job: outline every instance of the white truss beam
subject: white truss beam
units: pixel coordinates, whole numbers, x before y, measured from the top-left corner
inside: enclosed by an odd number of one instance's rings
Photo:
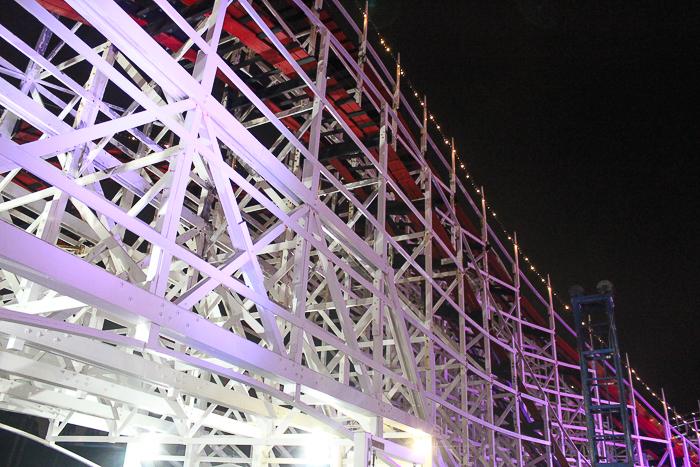
[[[30,61],[28,66],[0,56],[0,370],[0,408],[51,420],[46,442],[123,443],[130,461],[143,457],[143,444],[160,445],[148,458],[157,465],[204,466],[230,464],[255,466],[321,464],[337,467],[374,465],[587,466],[586,420],[573,371],[579,367],[560,335],[572,332],[555,310],[551,298],[519,268],[519,250],[509,251],[488,223],[482,191],[473,197],[457,177],[454,157],[432,139],[425,98],[418,117],[400,89],[401,68],[392,76],[339,1],[268,0],[193,2],[202,15],[191,17],[180,1],[153,0],[148,9],[132,10],[129,2],[70,0],[65,5],[90,24],[71,23],[33,0],[16,0],[44,28],[38,40],[13,33],[0,19],[0,39]],[[681,443],[666,423],[660,442],[636,424],[637,460],[644,445],[659,444],[659,457],[681,448],[688,467],[699,449],[685,437]],[[103,432],[87,436],[80,426]]]

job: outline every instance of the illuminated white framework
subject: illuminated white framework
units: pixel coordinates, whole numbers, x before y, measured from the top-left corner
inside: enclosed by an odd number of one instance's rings
[[[426,106],[416,115],[400,89],[401,70],[389,72],[367,40],[367,20],[360,30],[337,0],[187,1],[154,0],[148,7],[125,0],[75,0],[43,2],[16,1],[43,30],[36,43],[27,43],[8,17],[0,19],[0,36],[13,53],[0,57],[0,339],[0,409],[48,418],[47,442],[127,442],[127,463],[145,457],[159,465],[390,465],[491,466],[588,465],[583,399],[576,384],[577,356],[560,354],[573,334],[554,309],[551,294],[534,286],[519,266],[519,253],[506,248],[487,222],[484,199],[468,191],[456,176],[454,152],[430,138]],[[631,390],[637,465],[645,465],[649,442],[659,444],[668,464],[697,465],[698,442],[682,435]],[[641,415],[661,426],[663,437],[648,436],[637,422]]]

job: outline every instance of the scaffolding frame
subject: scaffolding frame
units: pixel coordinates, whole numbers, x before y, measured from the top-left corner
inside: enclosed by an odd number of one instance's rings
[[[127,444],[128,459],[144,458],[142,445],[160,446],[146,457],[162,465],[204,466],[230,463],[257,466],[283,464],[382,465],[588,466],[583,398],[570,371],[579,367],[568,343],[573,331],[555,311],[550,288],[533,284],[520,266],[517,244],[510,252],[489,223],[482,191],[472,194],[457,177],[454,151],[430,138],[426,99],[417,115],[400,88],[401,69],[389,71],[367,40],[367,17],[361,30],[337,0],[154,2],[137,10],[130,1],[16,1],[42,30],[35,46],[0,20],[0,37],[15,50],[0,59],[0,220],[0,408],[48,419],[47,442],[114,442]],[[673,431],[666,415],[663,439],[635,427],[635,443],[662,443],[671,462],[682,444],[685,466],[697,465],[698,445]]]
[[[635,455],[632,445],[627,396],[624,384],[625,379],[616,331],[612,293],[612,285],[606,290],[607,283],[601,282],[604,286],[599,288],[599,293],[592,295],[576,295],[571,299],[578,345],[577,349],[580,363],[582,388],[588,420],[588,435],[592,465],[596,467],[600,466],[631,467],[634,463]]]

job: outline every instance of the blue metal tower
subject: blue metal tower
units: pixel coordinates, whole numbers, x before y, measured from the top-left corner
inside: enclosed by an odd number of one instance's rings
[[[583,295],[583,289],[578,286],[573,287],[570,292],[577,336],[582,386],[588,425],[588,436],[591,453],[592,467],[602,466],[621,467],[634,465],[634,456],[631,439],[631,433],[623,375],[623,370],[617,338],[614,317],[613,289],[611,282],[603,281],[597,285],[598,293],[593,295]]]

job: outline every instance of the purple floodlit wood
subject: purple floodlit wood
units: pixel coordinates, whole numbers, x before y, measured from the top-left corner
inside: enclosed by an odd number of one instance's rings
[[[16,1],[41,29],[40,37],[30,37],[5,16],[0,24],[0,240],[0,409],[49,419],[47,443],[126,443],[126,465],[210,465],[453,466],[587,466],[589,457],[577,356],[568,343],[575,336],[554,307],[551,291],[520,269],[520,258],[488,224],[482,190],[475,194],[458,179],[454,150],[431,136],[427,106],[412,108],[400,89],[401,69],[388,69],[367,39],[367,18],[361,29],[337,0],[186,1],[155,0],[145,9],[127,0]],[[630,390],[637,466],[650,459],[699,467],[697,438],[683,435],[636,392]]]

